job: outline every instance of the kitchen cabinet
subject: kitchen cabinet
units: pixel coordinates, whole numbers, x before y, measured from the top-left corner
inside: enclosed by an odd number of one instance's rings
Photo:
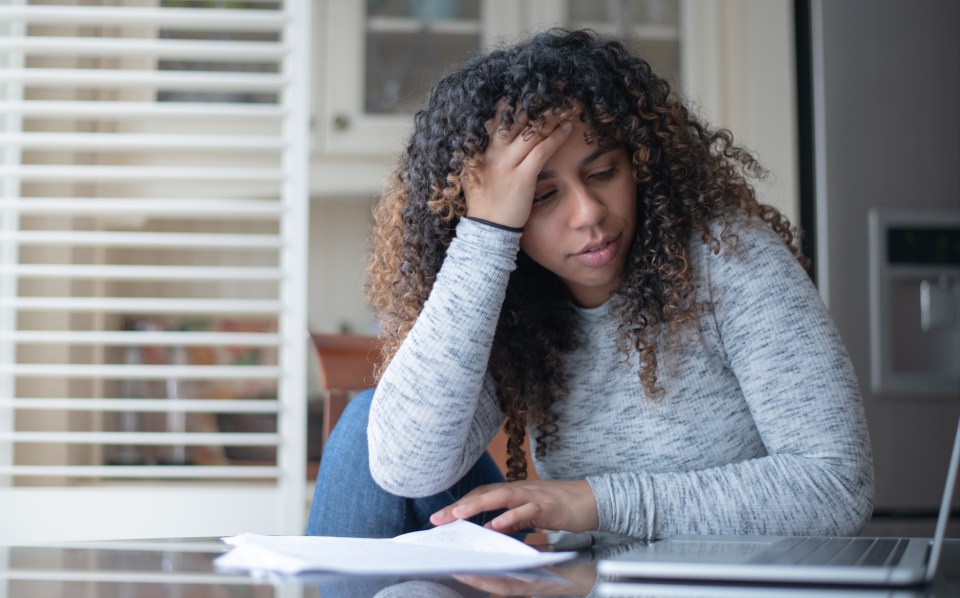
[[[315,72],[313,108],[313,166],[311,187],[315,197],[369,196],[377,193],[410,128],[411,117],[433,83],[469,56],[498,43],[511,41],[554,25],[584,27],[623,36],[667,77],[679,82],[683,35],[684,0],[617,0],[606,2],[587,2],[580,0],[374,0],[361,2],[323,0],[315,12]]]

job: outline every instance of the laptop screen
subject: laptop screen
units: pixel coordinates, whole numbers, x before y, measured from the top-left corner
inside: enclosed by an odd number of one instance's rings
[[[950,511],[953,492],[957,482],[958,472],[960,465],[960,420],[958,425],[949,465],[947,478],[938,518],[925,578],[929,582],[934,578],[943,544]]]

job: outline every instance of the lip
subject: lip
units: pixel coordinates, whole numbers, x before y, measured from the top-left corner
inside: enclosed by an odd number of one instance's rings
[[[573,259],[584,265],[592,267],[598,267],[603,266],[612,261],[617,252],[621,235],[619,234],[605,237],[597,241],[592,241],[586,245],[578,252],[571,255]]]

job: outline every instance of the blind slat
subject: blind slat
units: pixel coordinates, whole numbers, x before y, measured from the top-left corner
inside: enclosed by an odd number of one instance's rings
[[[260,219],[280,216],[285,208],[279,203],[272,200],[250,199],[246,200],[199,198],[172,198],[158,199],[124,198],[103,199],[99,198],[65,198],[34,197],[21,199],[0,199],[0,209],[7,209],[23,214],[68,215],[154,216],[230,219]]]
[[[18,166],[0,167],[0,177],[6,176],[35,181],[67,180],[82,181],[110,180],[117,181],[139,181],[158,180],[167,182],[174,181],[207,181],[280,182],[284,176],[282,170],[273,168],[176,167],[98,166],[62,166],[40,165],[22,165]]]
[[[124,365],[102,364],[50,364],[18,363],[16,364],[0,364],[0,373],[9,373],[22,377],[65,377],[88,378],[129,379],[236,380],[251,380],[277,378],[281,372],[278,366],[256,365],[231,366],[227,365],[201,366],[197,365]]]
[[[269,347],[278,345],[282,339],[277,333],[226,332],[158,331],[40,331],[20,330],[18,331],[0,331],[0,340],[9,340],[21,343],[44,344],[98,344],[132,346],[150,345],[171,346],[239,346],[252,347],[256,346]]]
[[[250,60],[275,60],[281,58],[287,50],[282,44],[274,42],[255,42],[157,39],[66,37],[22,37],[11,36],[0,39],[0,52],[19,51],[30,54],[77,56],[82,55],[170,57],[186,58],[191,60],[204,59]]]
[[[171,465],[153,466],[146,465],[130,466],[121,466],[0,466],[0,474],[23,476],[60,476],[96,478],[135,478],[214,479],[237,478],[274,478],[281,474],[279,467],[267,466],[176,466]],[[142,573],[136,572],[137,580],[142,581],[141,577]],[[225,579],[220,575],[218,585]],[[164,584],[170,580],[163,579]]]
[[[179,102],[172,103],[109,101],[87,101],[65,102],[48,100],[44,101],[0,101],[0,113],[19,114],[28,117],[60,117],[64,118],[79,117],[107,117],[114,119],[175,117],[180,118],[228,118],[251,119],[280,119],[283,115],[283,111],[275,105],[233,104],[218,102],[201,103]]]
[[[0,19],[21,21],[30,24],[107,25],[137,25],[174,27],[184,29],[244,30],[251,31],[272,30],[283,26],[290,15],[279,11],[247,9],[241,10],[153,8],[94,6],[58,6],[24,5],[0,7]]]
[[[0,241],[10,240],[25,245],[41,244],[54,246],[59,245],[82,246],[120,247],[175,248],[219,248],[276,249],[282,247],[283,239],[274,235],[256,235],[209,233],[154,233],[142,232],[134,233],[105,231],[101,232],[73,231],[58,231],[47,231],[0,232]]]
[[[79,149],[90,150],[190,150],[229,151],[278,151],[286,145],[277,136],[205,135],[178,134],[174,135],[160,134],[77,133],[24,133],[0,135],[0,145],[11,145],[32,150],[46,149],[57,150]]]
[[[173,281],[177,280],[188,281],[276,281],[281,279],[282,271],[278,268],[207,266],[181,266],[109,265],[97,266],[72,264],[38,265],[28,265],[0,266],[0,275],[9,274],[25,278],[61,278],[80,279]]]
[[[105,444],[112,445],[134,444],[155,446],[160,445],[186,445],[191,446],[204,445],[227,446],[277,446],[280,442],[279,434],[255,433],[184,433],[162,432],[29,432],[17,431],[12,433],[0,432],[0,441],[9,441],[19,443]]]
[[[121,298],[111,297],[0,297],[0,307],[11,307],[26,311],[98,311],[128,313],[146,313],[163,312],[175,314],[274,314],[281,310],[281,302],[273,300],[214,299]]]
[[[92,69],[58,69],[54,68],[32,69],[9,69],[0,69],[0,76],[8,82],[34,86],[66,86],[72,88],[95,87],[118,88],[131,88],[154,87],[160,89],[181,89],[213,91],[256,91],[279,92],[288,83],[282,76],[273,74],[244,74],[213,72],[153,71]]]
[[[279,403],[274,400],[261,400],[251,399],[239,400],[217,399],[150,399],[104,398],[98,399],[64,398],[54,399],[33,398],[27,399],[0,399],[0,407],[28,410],[79,411],[146,412],[170,413],[185,412],[214,413],[259,413],[263,414],[278,413]]]

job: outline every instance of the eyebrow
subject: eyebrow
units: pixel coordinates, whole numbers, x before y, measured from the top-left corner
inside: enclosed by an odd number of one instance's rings
[[[581,161],[580,166],[582,167],[588,165],[613,149],[614,148],[600,148],[587,156]],[[553,177],[557,174],[551,170],[544,170],[539,173],[537,177],[538,181]]]

